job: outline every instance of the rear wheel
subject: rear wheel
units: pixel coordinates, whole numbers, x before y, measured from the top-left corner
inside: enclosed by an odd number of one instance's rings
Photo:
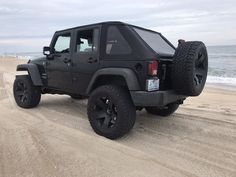
[[[95,132],[100,135],[106,137],[110,139],[114,139],[118,138],[122,136],[132,129],[135,122],[136,116],[136,109],[128,93],[125,89],[112,85],[105,85],[100,87],[93,91],[93,92],[89,98],[87,111],[89,120],[92,127]]]
[[[147,107],[145,108],[148,113],[161,116],[168,116],[172,114],[178,109],[179,105],[180,104],[176,104],[172,103],[174,104],[169,104],[162,108],[154,107]]]
[[[14,82],[13,89],[14,97],[17,104],[19,106],[23,108],[31,108],[35,107],[39,104],[41,97],[41,91],[39,87],[34,86],[30,77],[31,76],[25,75],[21,75],[23,76],[17,76]]]

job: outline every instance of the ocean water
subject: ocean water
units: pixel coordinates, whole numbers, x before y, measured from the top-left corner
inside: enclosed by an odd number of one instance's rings
[[[231,45],[233,46],[209,46],[207,47],[209,60],[208,69],[208,71],[207,84],[211,84],[215,85],[224,86],[236,87],[236,45]],[[21,58],[32,59],[43,56],[42,52],[33,52],[29,53],[25,52],[27,53],[17,53],[5,54],[5,56],[13,56],[18,58],[21,59]]]
[[[236,45],[231,45],[233,46],[211,46],[207,47],[209,60],[208,68],[208,72],[207,83],[212,84],[223,85],[228,86],[232,86],[236,87]]]
[[[37,58],[42,57],[44,56],[42,52],[21,52],[19,53],[8,53],[0,54],[0,56],[7,57],[5,56],[14,57],[20,59],[33,59]]]

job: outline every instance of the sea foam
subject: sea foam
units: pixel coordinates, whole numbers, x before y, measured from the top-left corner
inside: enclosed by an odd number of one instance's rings
[[[227,77],[211,76],[208,75],[207,77],[207,81],[206,82],[210,84],[218,84],[232,86],[236,87],[236,78]]]

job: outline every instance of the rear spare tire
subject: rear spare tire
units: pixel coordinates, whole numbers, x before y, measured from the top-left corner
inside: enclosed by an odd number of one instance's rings
[[[188,96],[198,96],[202,91],[204,87],[206,81],[208,68],[208,57],[206,48],[203,42],[198,41],[194,41],[192,42],[183,42],[179,44],[178,48],[177,48],[173,59],[172,74],[172,85],[174,89],[177,93],[182,94]]]

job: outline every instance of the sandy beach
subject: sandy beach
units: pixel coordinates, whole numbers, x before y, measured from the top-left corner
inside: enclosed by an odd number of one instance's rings
[[[69,96],[49,95],[43,95],[39,106],[33,109],[23,109],[18,107],[15,103],[12,93],[12,86],[16,72],[16,64],[27,62],[24,60],[1,57],[0,60],[0,176],[5,177],[31,176],[50,177],[54,176],[109,177],[152,177],[156,176],[161,177],[236,177],[236,90],[219,89],[211,87],[206,87],[203,93],[198,97],[187,99],[184,105],[181,105],[177,112],[168,118],[163,118],[147,114],[144,110],[137,113],[137,121],[132,131],[124,137],[115,141],[108,140],[95,134],[89,124],[87,117],[86,108],[87,100],[80,101],[71,99]]]

